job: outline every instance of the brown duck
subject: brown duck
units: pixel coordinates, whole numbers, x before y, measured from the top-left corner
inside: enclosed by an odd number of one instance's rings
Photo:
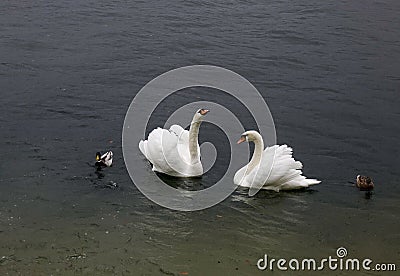
[[[367,176],[358,175],[357,177],[356,186],[361,190],[368,190],[368,191],[373,189],[374,187],[374,186],[373,182],[371,178]]]

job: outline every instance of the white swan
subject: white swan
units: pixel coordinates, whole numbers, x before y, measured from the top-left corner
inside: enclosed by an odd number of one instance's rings
[[[189,132],[178,125],[172,125],[169,130],[158,128],[153,130],[149,135],[147,140],[141,140],[139,143],[139,147],[144,156],[152,163],[152,170],[158,172],[177,177],[192,177],[201,176],[203,173],[203,168],[200,159],[200,149],[198,143],[198,135],[200,126],[204,116],[209,112],[209,110],[203,109],[199,109],[195,114],[191,123]]]
[[[256,188],[277,191],[298,189],[321,183],[319,180],[313,179],[308,179],[302,175],[302,163],[293,159],[292,154],[292,149],[286,145],[275,145],[264,149],[264,145],[262,137],[257,131],[245,131],[237,143],[239,144],[245,141],[250,142],[254,142],[255,146],[253,155],[249,163],[245,166],[237,171],[234,177],[234,183],[239,186]]]

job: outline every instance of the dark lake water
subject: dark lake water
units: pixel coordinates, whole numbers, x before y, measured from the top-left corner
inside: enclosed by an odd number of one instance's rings
[[[371,258],[375,262],[400,264],[400,174],[399,170],[400,96],[400,2],[387,0],[375,1],[110,1],[6,1],[0,3],[0,271],[1,275],[73,275],[263,275],[271,271],[259,272],[255,263],[265,254],[277,258],[324,258],[335,254],[337,248],[346,247],[350,258]],[[240,188],[219,205],[198,212],[179,212],[160,207],[143,196],[132,182],[125,168],[121,145],[122,126],[128,106],[138,91],[150,80],[171,69],[196,64],[216,65],[235,71],[249,80],[262,94],[274,117],[278,143],[293,146],[295,158],[303,162],[305,175],[323,180],[321,184],[305,191],[280,193],[260,192],[253,198]],[[152,121],[155,127],[159,118],[191,100],[197,100],[198,91],[189,91],[165,102]],[[96,151],[107,149],[115,151],[114,166],[99,176],[92,166]],[[202,98],[228,106],[236,115],[252,126],[250,115],[235,108],[230,98],[206,90]],[[371,196],[357,190],[349,181],[354,181],[358,173],[373,177],[376,187]],[[318,274],[347,275],[346,271],[333,272],[326,269]],[[210,135],[205,128],[200,135]]]

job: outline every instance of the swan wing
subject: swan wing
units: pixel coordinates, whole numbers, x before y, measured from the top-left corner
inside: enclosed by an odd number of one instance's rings
[[[261,161],[259,166],[252,171],[246,178],[246,183],[250,189],[249,194],[253,195],[261,189],[276,190],[274,191],[284,190],[297,189],[320,183],[318,180],[312,179],[307,179],[302,174],[302,163],[294,159],[292,155],[292,149],[286,145],[273,145],[275,146],[268,147],[264,150]]]
[[[202,174],[202,168],[200,163],[194,166],[188,162],[190,159],[188,141],[188,131],[177,125],[174,125],[168,130],[160,128],[155,129],[149,134],[148,139],[139,143],[139,147],[144,156],[153,164],[153,171],[159,172],[174,176],[197,176]]]
[[[177,136],[167,130],[160,128],[156,128],[149,134],[146,145],[145,150],[147,159],[153,164],[153,170],[156,171],[166,173],[171,170],[171,166],[169,165],[169,161],[171,157],[175,153],[177,144]]]
[[[282,145],[277,148],[273,167],[271,173],[270,177],[267,183],[274,183],[274,185],[278,187],[278,190],[289,190],[303,188],[320,183],[320,181],[313,179],[308,179],[302,174],[302,170],[303,166],[301,162],[294,159],[292,155],[292,149],[286,145]]]
[[[171,133],[175,133],[177,135],[178,139],[177,144],[178,152],[180,156],[185,162],[190,163],[189,141],[189,131],[182,128],[181,126],[177,125],[172,125],[169,130]]]
[[[185,162],[189,163],[191,162],[190,158],[189,143],[189,131],[182,128],[181,126],[177,125],[172,125],[169,130],[174,133],[178,136],[178,151],[180,155],[180,156]],[[199,155],[199,160],[200,158],[200,148],[198,144],[197,146]]]

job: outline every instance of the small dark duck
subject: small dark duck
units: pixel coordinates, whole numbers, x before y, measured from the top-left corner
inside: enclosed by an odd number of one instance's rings
[[[111,151],[109,151],[102,154],[99,152],[96,153],[96,161],[95,165],[98,170],[101,170],[101,168],[106,167],[110,167],[112,166],[113,158],[113,152]]]
[[[360,190],[369,191],[374,189],[374,184],[371,178],[367,176],[358,175],[356,180],[356,185]]]

